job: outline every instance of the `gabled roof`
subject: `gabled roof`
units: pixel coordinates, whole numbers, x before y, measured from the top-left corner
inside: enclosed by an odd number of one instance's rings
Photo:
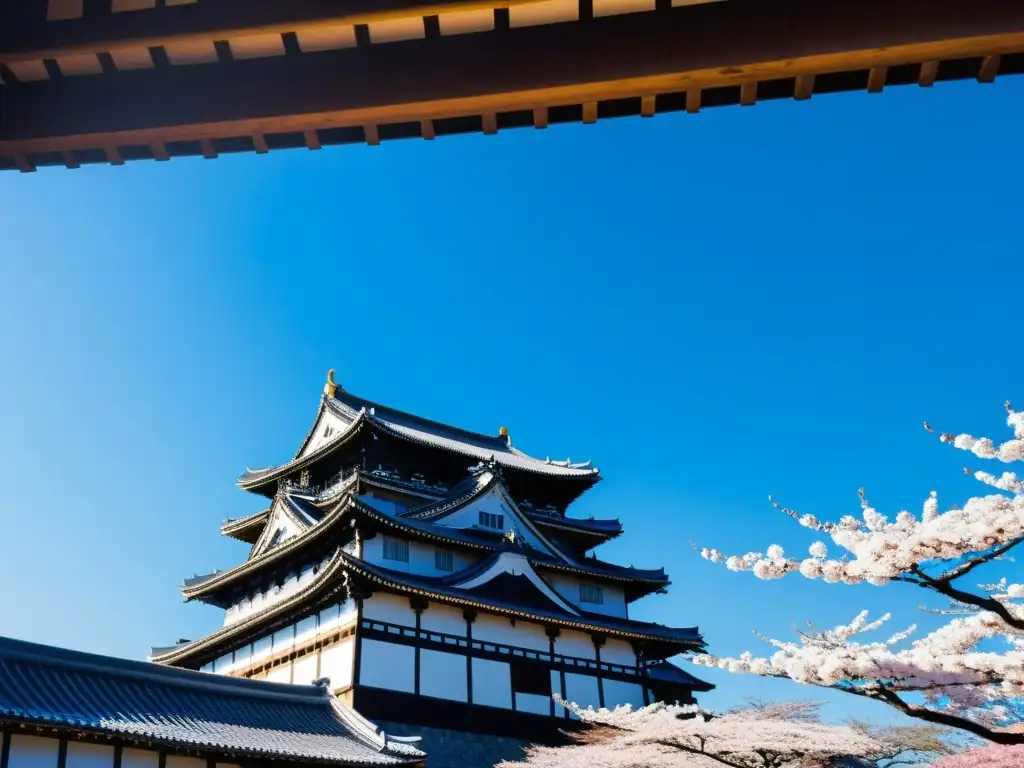
[[[457,454],[478,461],[494,461],[503,468],[555,477],[582,480],[592,483],[600,479],[599,470],[589,466],[589,462],[579,463],[534,458],[514,448],[507,437],[484,435],[420,417],[358,397],[338,387],[333,396],[325,393],[321,400],[314,423],[294,458],[283,465],[256,470],[249,469],[236,481],[245,490],[254,490],[314,463],[318,459],[346,445],[366,426],[403,441]],[[314,434],[315,427],[326,409],[345,425],[341,430],[306,454],[301,455]]]
[[[662,625],[617,618],[572,608],[572,612],[557,608],[544,609],[518,604],[512,595],[505,596],[475,592],[472,582],[467,586],[467,571],[440,578],[430,577],[394,571],[366,562],[342,552],[348,571],[388,590],[515,617],[520,617],[586,631],[603,633],[639,640],[660,641],[676,647],[672,654],[703,647],[703,640],[697,628],[670,628]],[[501,558],[507,557],[509,553],[497,553],[472,569],[474,574],[496,571]]]
[[[426,756],[408,743],[393,740],[349,708],[336,701],[325,685],[292,685],[248,680],[84,653],[0,638],[0,721],[65,728],[124,739],[130,743],[215,752],[222,755],[291,762],[313,762],[341,766],[383,766],[421,763]]]
[[[401,573],[368,563],[338,548],[309,583],[281,599],[200,639],[161,649],[154,648],[151,659],[161,664],[191,664],[215,657],[244,638],[267,632],[302,615],[314,607],[349,589],[353,578],[392,592],[424,596],[441,602],[475,608],[500,615],[658,643],[668,655],[703,647],[703,641],[696,628],[678,629],[583,611],[564,601],[533,569],[533,564],[521,553],[495,552],[473,567],[445,577],[437,578]],[[528,568],[537,579],[526,577],[549,604],[545,608],[538,605],[536,596],[505,589],[499,594],[494,591],[495,583],[485,587],[501,574],[514,570],[513,576],[524,576]],[[518,567],[511,569],[505,567],[511,562]]]
[[[260,630],[271,630],[278,624],[286,622],[301,613],[343,591],[345,586],[346,561],[340,548],[332,552],[330,558],[309,583],[284,597],[268,604],[256,611],[222,627],[199,639],[180,643],[173,646],[152,648],[149,660],[162,664],[179,664],[199,653],[218,648],[227,643]]]
[[[240,518],[228,519],[222,524],[220,530],[222,534],[250,544],[255,544],[263,530],[270,515],[270,507],[248,516]]]
[[[539,512],[524,510],[531,520],[539,526],[561,532],[587,536],[599,541],[605,541],[620,535],[623,530],[621,523],[618,519],[589,519],[573,518]]]

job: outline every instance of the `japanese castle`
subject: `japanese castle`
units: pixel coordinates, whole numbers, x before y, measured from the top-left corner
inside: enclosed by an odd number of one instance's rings
[[[307,685],[318,682],[364,718],[409,735],[434,728],[530,740],[564,727],[568,715],[552,695],[588,706],[642,705],[656,701],[692,702],[694,692],[713,688],[665,660],[704,647],[697,628],[672,628],[629,618],[630,603],[670,585],[666,572],[613,565],[596,558],[590,551],[623,532],[618,519],[575,519],[566,513],[571,503],[601,479],[596,467],[532,457],[516,449],[505,427],[495,435],[479,434],[412,415],[357,397],[336,384],[331,370],[312,426],[291,460],[279,466],[246,471],[237,481],[240,488],[267,499],[261,512],[223,523],[221,533],[251,545],[247,560],[234,568],[184,580],[182,595],[224,609],[223,627],[199,639],[152,650],[152,662],[221,675]]]

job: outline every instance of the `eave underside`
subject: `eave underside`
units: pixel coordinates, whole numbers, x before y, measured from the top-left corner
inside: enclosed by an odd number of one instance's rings
[[[1024,6],[1002,0],[931,0],[833,0],[737,0],[675,9],[657,0],[653,11],[592,19],[593,0],[580,0],[580,21],[509,29],[507,18],[493,31],[355,47],[343,50],[182,67],[161,68],[4,85],[5,116],[0,135],[0,166],[28,170],[43,164],[74,164],[189,155],[215,156],[220,152],[382,141],[389,139],[553,124],[714,106],[852,90],[878,91],[888,85],[974,78],[984,81],[1024,71]]]

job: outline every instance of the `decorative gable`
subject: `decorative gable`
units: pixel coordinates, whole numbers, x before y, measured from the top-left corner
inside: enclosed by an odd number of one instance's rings
[[[308,440],[295,459],[300,459],[312,453],[343,431],[348,427],[348,423],[343,420],[329,409],[321,408]]]

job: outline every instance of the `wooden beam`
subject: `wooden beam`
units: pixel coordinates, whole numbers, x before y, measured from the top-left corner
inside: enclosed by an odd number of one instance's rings
[[[433,140],[436,136],[434,125],[432,120],[422,120],[420,123],[421,134],[424,139],[429,140]]]
[[[548,127],[548,107],[535,107],[533,110],[533,122],[535,129],[544,129]]]
[[[927,25],[923,28],[913,0],[867,0],[823,8],[811,0],[791,0],[787,6],[801,13],[776,15],[778,0],[754,3],[732,0],[659,12],[596,18],[584,24],[543,25],[505,30],[501,35],[456,35],[398,45],[373,45],[336,51],[237,61],[228,66],[171,67],[105,76],[74,77],[5,87],[5,118],[0,130],[0,156],[57,150],[204,139],[408,122],[635,97],[652,93],[686,93],[686,109],[699,110],[701,90],[788,77],[870,69],[878,71],[892,65],[1024,50],[1024,4],[975,0],[968,15],[954,0],[932,0]],[[991,35],[959,37],[979,30]]]
[[[155,160],[160,161],[170,161],[170,155],[167,149],[164,141],[157,139],[150,142],[150,149]]]
[[[214,0],[164,7],[158,12],[140,12],[88,15],[55,23],[46,22],[45,17],[25,18],[3,8],[9,0],[0,5],[0,62],[34,61],[79,53],[105,53],[124,48],[148,47],[173,43],[209,42],[259,34],[283,34],[341,25],[365,24],[399,18],[419,17],[459,11],[508,7],[537,0],[337,0],[327,3],[320,0]]]
[[[701,105],[701,89],[698,87],[691,87],[686,92],[686,113],[695,114],[699,112]]]
[[[983,58],[979,70],[977,80],[981,83],[989,83],[994,82],[999,70],[1001,63],[1001,55],[988,55]]]
[[[752,106],[756,103],[757,97],[757,82],[749,82],[741,84],[740,99],[740,104],[743,106]]]
[[[108,146],[104,148],[107,161],[112,165],[118,166],[126,164],[124,160],[116,146]]]
[[[921,62],[918,78],[918,83],[920,87],[930,87],[934,84],[938,72],[939,62],[934,60]]]
[[[215,159],[219,156],[210,139],[200,139],[200,149],[203,159]]]
[[[321,149],[321,143],[318,134],[316,130],[306,130],[304,133],[304,138],[307,148],[311,150],[317,150]]]
[[[269,147],[262,133],[255,133],[252,138],[253,138],[254,147],[257,154],[265,154],[269,152]]]
[[[887,67],[883,66],[878,66],[870,68],[868,77],[867,90],[870,93],[879,93],[883,90],[887,74]]]
[[[813,93],[815,79],[814,75],[801,75],[795,78],[794,93],[794,99],[799,100],[805,100],[810,99]]]
[[[656,112],[656,96],[650,95],[641,97],[641,116],[646,118],[653,117]]]
[[[482,116],[482,130],[485,135],[493,135],[498,132],[497,117],[496,112],[485,112]]]
[[[597,102],[593,101],[583,103],[582,108],[582,122],[585,124],[593,124],[597,122],[598,116]]]
[[[369,124],[364,126],[364,134],[366,143],[371,146],[378,146],[380,143],[380,138],[378,128],[375,124]]]
[[[61,154],[66,168],[72,170],[80,168],[80,164],[71,151],[63,151]]]

